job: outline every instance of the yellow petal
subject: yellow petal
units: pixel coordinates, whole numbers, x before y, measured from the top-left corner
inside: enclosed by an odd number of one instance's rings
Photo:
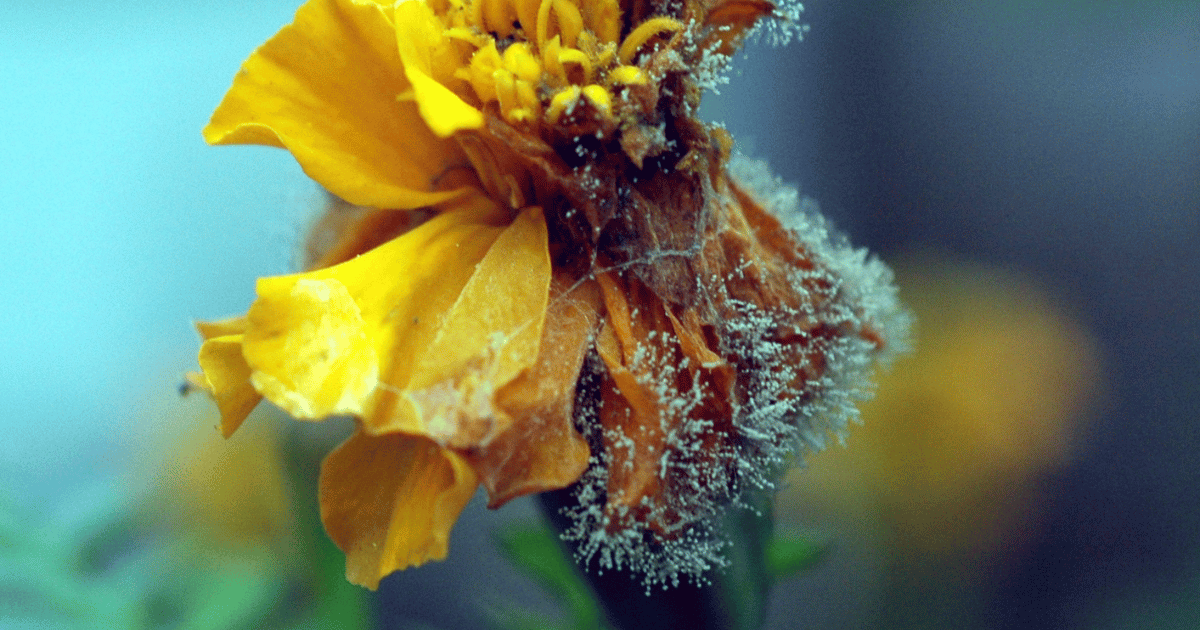
[[[374,433],[396,431],[425,434],[441,443],[464,447],[487,442],[511,420],[494,408],[494,393],[536,362],[547,306],[551,267],[547,244],[547,228],[540,208],[529,208],[502,232],[473,269],[452,306],[441,311],[435,337],[415,343],[405,342],[403,353],[397,344],[390,356],[404,358],[394,362],[385,377],[389,385],[380,397],[395,399],[396,407],[384,404],[366,419],[366,430]],[[441,277],[446,269],[432,269]]]
[[[363,414],[378,384],[383,361],[408,365],[431,344],[440,323],[474,270],[501,230],[486,223],[473,211],[445,212],[400,237],[342,264],[306,273],[258,280],[259,297],[249,311],[244,353],[256,386],[269,400],[297,417],[316,419],[339,413]]]
[[[204,321],[193,322],[197,330],[205,340],[228,335],[240,335],[246,331],[247,323],[245,315],[241,315],[220,320],[208,322]]]
[[[477,129],[483,126],[483,117],[481,112],[465,102],[457,95],[419,70],[409,66],[405,71],[413,87],[413,92],[421,115],[431,130],[440,137],[446,138],[461,130]]]
[[[548,305],[547,318],[552,324],[543,328],[537,363],[498,393],[497,404],[514,419],[513,425],[484,448],[474,450],[469,457],[473,466],[489,493],[489,507],[497,507],[518,496],[566,487],[577,480],[587,467],[590,454],[588,444],[574,427],[573,418],[577,380],[587,351],[592,343],[599,319],[600,298],[595,283],[591,282],[572,288],[570,277],[555,277],[552,299]]]
[[[260,401],[262,397],[251,385],[251,371],[243,356],[243,336],[239,334],[212,338],[204,341],[199,354],[199,362],[204,375],[203,386],[215,400],[221,415],[221,431],[226,438],[231,436]]]
[[[402,2],[395,7],[395,37],[406,75],[412,86],[412,92],[424,122],[440,137],[445,138],[460,130],[477,129],[483,126],[483,117],[480,111],[466,102],[443,82],[455,77],[457,70],[467,67],[466,60],[459,57],[452,41],[445,37],[445,27],[425,2]]]
[[[302,276],[260,279],[257,289],[259,296],[248,312],[250,327],[246,334],[244,356],[252,370],[251,381],[257,390],[278,406],[298,418],[319,419],[336,414],[361,414],[364,402],[378,384],[379,362],[358,306],[344,284],[335,278],[319,278]]]
[[[478,486],[474,474],[461,457],[452,451],[442,449],[427,439],[396,434],[377,437],[358,432],[327,456],[322,466],[320,482],[321,517],[329,536],[347,556],[346,576],[349,581],[374,590],[384,576],[398,570],[446,557],[450,529]]]
[[[390,6],[354,0],[311,0],[300,8],[294,20],[248,58],[203,134],[212,144],[262,144],[287,148],[311,177],[341,198],[358,205],[389,208],[413,208],[440,203],[462,191],[437,191],[437,181],[448,169],[465,161],[453,144],[439,139],[426,125],[415,103],[397,100],[397,96],[412,90],[398,53]]]
[[[525,211],[501,234],[478,265],[448,315],[446,322],[421,362],[411,384],[412,388],[426,386],[441,380],[444,366],[465,365],[485,351],[496,356],[495,375],[497,383],[506,383],[535,362],[546,309],[550,279],[550,263],[547,245],[547,229],[540,208],[530,208]]]

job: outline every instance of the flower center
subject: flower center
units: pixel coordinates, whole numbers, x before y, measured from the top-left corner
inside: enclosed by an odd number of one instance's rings
[[[629,86],[646,84],[650,77],[637,63],[642,53],[685,29],[681,21],[668,17],[652,17],[632,27],[622,39],[622,16],[618,0],[603,0],[578,3],[578,0],[435,0],[429,4],[445,27],[444,36],[458,52],[461,63],[451,71],[448,84],[466,101],[475,101],[481,106],[496,102],[500,114],[510,125],[531,127],[567,125],[581,132],[602,133],[615,127],[614,97]]]

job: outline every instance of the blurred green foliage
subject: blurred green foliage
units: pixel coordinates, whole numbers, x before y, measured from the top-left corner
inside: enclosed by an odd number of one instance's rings
[[[611,627],[605,623],[602,609],[573,559],[569,556],[563,543],[548,526],[540,524],[515,524],[498,533],[497,541],[503,552],[516,567],[546,591],[566,612],[562,618],[554,619],[527,611],[508,609],[495,611],[494,620],[496,627],[506,630],[604,630]],[[829,546],[802,532],[771,532],[770,520],[753,517],[748,513],[746,520],[763,527],[766,541],[760,548],[761,556],[754,558],[731,557],[734,567],[716,577],[728,606],[739,609],[734,616],[744,628],[757,628],[762,622],[761,606],[771,586],[816,566],[824,556]],[[738,527],[740,519],[732,519],[731,527]]]
[[[64,514],[39,514],[18,505],[9,497],[0,498],[0,627],[34,629],[72,628],[204,630],[231,629],[357,629],[370,627],[371,618],[366,592],[344,581],[342,554],[324,537],[300,536],[301,543],[291,551],[297,562],[280,562],[274,551],[254,544],[237,547],[216,544],[191,530],[164,526],[143,500],[114,481],[96,483],[87,490],[86,500],[68,502]],[[313,526],[301,513],[299,527]]]

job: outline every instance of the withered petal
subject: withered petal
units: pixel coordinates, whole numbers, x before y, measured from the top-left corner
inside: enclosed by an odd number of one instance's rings
[[[448,269],[462,267],[469,273],[452,303],[430,312],[428,294],[414,293],[408,299],[424,308],[419,317],[412,317],[411,327],[428,329],[420,341],[387,351],[394,359],[382,378],[387,385],[380,391],[376,406],[364,419],[364,429],[373,433],[401,431],[426,435],[444,445],[465,448],[488,442],[509,425],[510,419],[495,406],[495,393],[536,362],[546,311],[551,274],[545,222],[540,208],[527,208],[499,234],[480,257],[451,257],[425,271],[433,279],[445,280]],[[396,313],[394,317],[408,328],[408,314]],[[429,290],[444,290],[435,284]]]
[[[210,338],[203,343],[199,355],[199,363],[203,373],[200,384],[215,400],[221,415],[221,433],[229,438],[241,425],[249,414],[263,398],[250,382],[251,370],[243,356],[242,334]]]
[[[577,480],[587,466],[590,453],[587,443],[574,427],[573,416],[577,380],[600,317],[600,301],[597,288],[593,282],[586,282],[572,288],[569,278],[560,275],[555,280],[546,318],[554,325],[544,326],[537,363],[497,393],[497,405],[513,419],[512,426],[489,444],[470,453],[471,462],[489,494],[489,507],[497,507],[518,496],[565,487]]]

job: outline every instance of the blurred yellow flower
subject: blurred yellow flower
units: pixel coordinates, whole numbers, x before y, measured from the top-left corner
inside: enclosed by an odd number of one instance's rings
[[[167,451],[155,464],[162,468],[152,477],[158,481],[155,494],[163,504],[157,514],[176,531],[199,536],[206,542],[206,548],[213,545],[235,550],[256,550],[271,549],[281,552],[287,551],[295,541],[290,485],[286,477],[276,428],[272,422],[257,422],[235,441],[226,442],[212,432],[210,422],[195,423],[194,431],[182,437],[172,436]]]
[[[294,20],[248,59],[203,134],[211,144],[267,144],[288,149],[310,176],[347,204],[330,211],[314,241],[312,271],[258,280],[256,300],[245,316],[204,324],[196,384],[210,392],[221,410],[223,433],[232,434],[262,397],[301,420],[351,415],[359,430],[328,456],[321,471],[321,516],[331,537],[347,555],[347,578],[372,589],[390,572],[446,556],[450,528],[480,483],[495,507],[519,495],[578,485],[574,537],[601,566],[630,566],[657,582],[700,572],[715,562],[717,545],[702,545],[716,516],[748,487],[769,487],[774,468],[800,442],[819,446],[828,430],[841,431],[860,393],[858,379],[906,326],[885,266],[830,240],[820,219],[799,213],[794,191],[780,187],[759,164],[731,160],[728,134],[694,119],[700,96],[747,30],[767,15],[783,17],[775,5],[759,1],[622,3],[617,0],[309,0]]]
[[[917,352],[898,361],[893,370],[881,378],[876,398],[863,405],[864,428],[855,432],[846,447],[814,455],[803,473],[790,475],[784,513],[802,512],[813,501],[857,519],[864,511],[878,510],[904,551],[931,552],[996,549],[1010,544],[1020,528],[1028,528],[1036,476],[1066,464],[1081,437],[1080,427],[1099,390],[1098,352],[1092,338],[1042,291],[1014,274],[984,267],[929,262],[901,268],[901,285],[921,324]]]

